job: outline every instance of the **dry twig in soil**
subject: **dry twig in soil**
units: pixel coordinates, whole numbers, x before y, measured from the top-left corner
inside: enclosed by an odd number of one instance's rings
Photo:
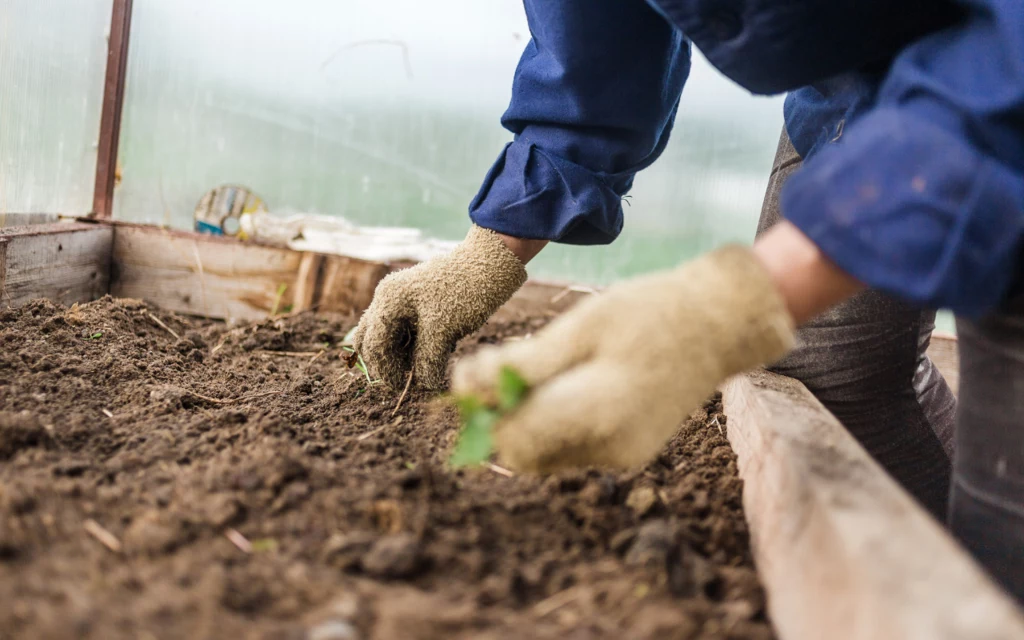
[[[396,404],[391,415],[392,419],[396,415],[405,399],[411,386],[413,375],[413,371],[410,371],[407,380],[405,387]]]
[[[235,529],[232,528],[225,531],[225,537],[241,551],[248,554],[253,552],[253,548],[252,543],[242,534]]]
[[[227,405],[281,394],[283,390],[272,391],[229,399],[219,399],[208,396],[192,391],[181,389],[182,392],[193,396],[202,400],[221,405]]]
[[[181,339],[179,335],[170,327],[162,321],[156,316],[152,313],[148,313],[148,317],[153,321],[160,327],[169,333],[177,340]]]
[[[83,524],[84,530],[110,550],[116,553],[120,553],[122,549],[122,545],[116,536],[115,536],[92,519],[87,519]]]
[[[505,477],[511,478],[515,476],[513,472],[498,465],[491,463],[486,463],[487,468],[496,473]]]

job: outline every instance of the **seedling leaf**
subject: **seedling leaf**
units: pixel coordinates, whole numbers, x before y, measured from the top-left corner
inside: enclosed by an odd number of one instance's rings
[[[95,340],[103,337],[103,332],[96,332],[89,336],[90,341],[91,340]]]
[[[510,367],[505,366],[500,370],[498,381],[498,392],[499,408],[503,411],[511,411],[521,403],[528,391],[528,383],[520,374]]]
[[[278,315],[278,311],[284,295],[288,287],[286,283],[281,283],[277,289],[276,295],[270,314],[271,317]]]
[[[453,467],[476,466],[486,461],[490,456],[493,450],[492,429],[500,417],[498,412],[490,409],[482,408],[464,418],[464,424],[450,462]]]
[[[274,552],[278,547],[278,542],[272,538],[265,538],[252,541],[252,551],[256,553],[265,552]]]
[[[521,375],[511,368],[505,367],[500,371],[497,383],[498,407],[489,406],[480,398],[474,395],[460,396],[454,399],[459,410],[462,426],[450,463],[454,467],[476,466],[488,461],[493,451],[493,428],[502,417],[515,410],[522,403],[529,391],[529,385]]]

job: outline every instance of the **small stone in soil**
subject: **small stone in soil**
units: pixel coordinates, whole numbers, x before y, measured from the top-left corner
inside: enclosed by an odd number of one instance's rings
[[[362,561],[362,567],[369,575],[379,578],[400,579],[409,578],[417,574],[422,566],[421,546],[419,540],[413,534],[403,533],[383,537],[376,542]]]
[[[654,489],[650,487],[639,487],[632,490],[629,494],[626,500],[626,506],[630,508],[638,517],[644,517],[661,506],[659,497]]]
[[[349,623],[341,621],[328,621],[310,629],[306,635],[306,640],[357,640],[359,637],[358,631]]]
[[[675,529],[669,522],[662,520],[657,520],[645,524],[639,531],[625,558],[627,564],[633,566],[664,566],[675,544]]]

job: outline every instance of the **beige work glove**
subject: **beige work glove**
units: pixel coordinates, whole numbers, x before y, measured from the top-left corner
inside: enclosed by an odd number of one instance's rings
[[[781,358],[794,344],[794,324],[766,271],[747,248],[730,245],[673,270],[625,281],[583,302],[529,339],[483,350],[455,364],[452,390],[457,394],[475,394],[492,401],[499,374],[505,366],[516,370],[531,387],[523,403],[497,424],[494,435],[496,448],[504,464],[521,471],[548,472],[564,467],[603,466],[626,468],[644,463],[657,456],[682,423],[727,377]]]
[[[439,389],[444,387],[448,359],[460,339],[477,329],[526,282],[527,276],[524,266],[494,232],[474,225],[463,242],[450,253],[389,275],[378,284],[371,304],[362,317],[353,338],[353,347],[363,357],[371,376],[379,377],[392,387],[400,389],[405,385],[409,371],[413,371],[413,383],[420,388]]]

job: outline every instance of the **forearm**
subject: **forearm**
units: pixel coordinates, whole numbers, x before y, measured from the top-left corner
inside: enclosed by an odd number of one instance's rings
[[[864,285],[844,272],[823,254],[818,247],[790,222],[782,221],[758,239],[752,250],[768,272],[796,324],[800,325],[864,289]]]
[[[509,250],[525,265],[529,263],[549,242],[548,240],[540,240],[519,238],[499,233],[497,235]]]

